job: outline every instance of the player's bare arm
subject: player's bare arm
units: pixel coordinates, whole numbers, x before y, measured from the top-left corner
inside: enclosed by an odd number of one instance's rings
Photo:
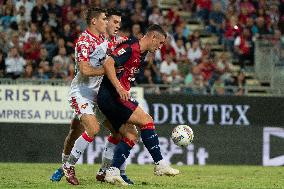
[[[120,96],[121,99],[127,101],[130,97],[130,96],[129,92],[124,89],[121,85],[116,75],[115,67],[114,66],[115,62],[113,58],[112,57],[108,57],[105,62],[103,66],[104,67],[106,76],[107,76],[117,91]]]
[[[90,63],[85,61],[81,61],[80,63],[79,61],[79,67],[80,71],[83,75],[88,77],[101,76],[105,74],[105,72],[103,67],[99,68],[94,68],[94,67],[90,65]]]

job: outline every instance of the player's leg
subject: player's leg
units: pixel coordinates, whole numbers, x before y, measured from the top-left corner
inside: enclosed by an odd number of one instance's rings
[[[111,134],[109,135],[105,144],[105,146],[102,153],[102,159],[101,166],[98,171],[96,175],[96,180],[101,182],[105,182],[105,172],[111,165],[115,148],[121,139],[121,135],[112,128],[111,125],[107,119],[104,123],[104,127],[108,128],[111,132]]]
[[[138,138],[138,132],[135,125],[129,124],[125,124],[120,128],[120,132],[123,137],[124,141],[132,141],[130,142],[134,143],[132,147],[133,147],[136,142],[137,144]],[[120,173],[123,180],[129,184],[134,184],[133,181],[130,180],[126,174],[127,161],[123,161],[125,162],[120,166]]]
[[[78,117],[75,115],[71,122],[70,129],[70,130],[64,141],[64,146],[62,154],[62,163],[65,163],[68,159],[71,152],[72,148],[74,145],[75,141],[81,134],[84,130],[84,128],[80,125],[80,121]],[[50,179],[52,180],[50,181],[56,182],[60,181],[64,174],[62,167],[60,167],[54,172]]]
[[[105,176],[105,171],[111,166],[113,158],[114,151],[117,145],[121,139],[121,135],[122,135],[130,140],[137,141],[138,137],[138,132],[135,126],[128,124],[123,125],[122,128],[119,133],[113,129],[109,121],[106,121],[104,125],[111,131],[111,134],[107,139],[104,150],[102,156],[102,163],[101,167],[97,173],[96,179],[99,181],[104,182]],[[120,168],[120,173],[124,181],[128,183],[129,184],[135,184],[127,177],[126,172],[126,163],[125,161]]]
[[[63,163],[67,161],[68,159],[75,142],[84,131],[84,127],[80,124],[80,120],[76,115],[71,122],[70,130],[66,138],[65,137],[64,146],[62,157],[62,161]]]
[[[93,102],[89,101],[89,100],[82,97],[82,96],[79,95],[75,97],[72,97],[71,103],[80,120],[80,123],[83,127],[85,131],[77,138],[72,149],[69,157],[66,163],[64,163],[62,167],[64,171],[64,173],[68,182],[74,185],[78,185],[79,184],[78,180],[75,175],[75,165],[87,147],[88,147],[89,143],[93,142],[94,138],[94,137],[99,131],[99,125],[93,110]]]
[[[155,163],[155,168],[154,173],[157,175],[166,175],[173,176],[179,174],[179,171],[170,167],[163,159],[160,149],[158,137],[155,131],[155,129],[152,117],[148,114],[143,111],[140,107],[137,107],[132,114],[128,120],[128,124],[129,123],[139,126],[141,130],[141,136],[143,143],[148,150],[152,157]],[[130,146],[130,145],[121,141],[117,146],[117,148],[114,155],[113,162],[113,166],[119,168],[125,160],[129,155],[130,151],[129,152]]]

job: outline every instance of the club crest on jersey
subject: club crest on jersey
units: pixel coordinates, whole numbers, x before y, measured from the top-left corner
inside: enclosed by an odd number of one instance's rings
[[[88,55],[87,50],[85,47],[83,50],[82,48],[82,53],[83,57],[87,58]]]
[[[116,53],[119,55],[121,55],[125,53],[126,52],[124,48],[122,48]]]
[[[81,109],[86,109],[86,108],[88,105],[88,103],[81,105]]]

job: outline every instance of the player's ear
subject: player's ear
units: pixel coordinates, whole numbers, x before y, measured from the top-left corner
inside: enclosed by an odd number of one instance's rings
[[[96,23],[96,18],[93,18],[91,22],[94,26]]]

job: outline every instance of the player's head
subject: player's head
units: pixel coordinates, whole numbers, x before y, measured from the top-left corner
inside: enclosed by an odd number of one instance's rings
[[[147,30],[145,36],[147,38],[148,42],[148,51],[153,52],[160,48],[165,42],[167,35],[165,31],[163,30],[161,26],[154,24],[155,25],[151,25]]]
[[[121,12],[119,10],[112,8],[111,8],[107,10],[107,16],[108,20],[107,27],[107,31],[108,35],[112,36],[116,35],[119,29],[120,29],[121,19]]]
[[[86,21],[89,28],[93,28],[94,29],[99,33],[105,33],[106,31],[107,24],[106,11],[104,9],[93,7],[92,7],[88,9],[86,15]]]

